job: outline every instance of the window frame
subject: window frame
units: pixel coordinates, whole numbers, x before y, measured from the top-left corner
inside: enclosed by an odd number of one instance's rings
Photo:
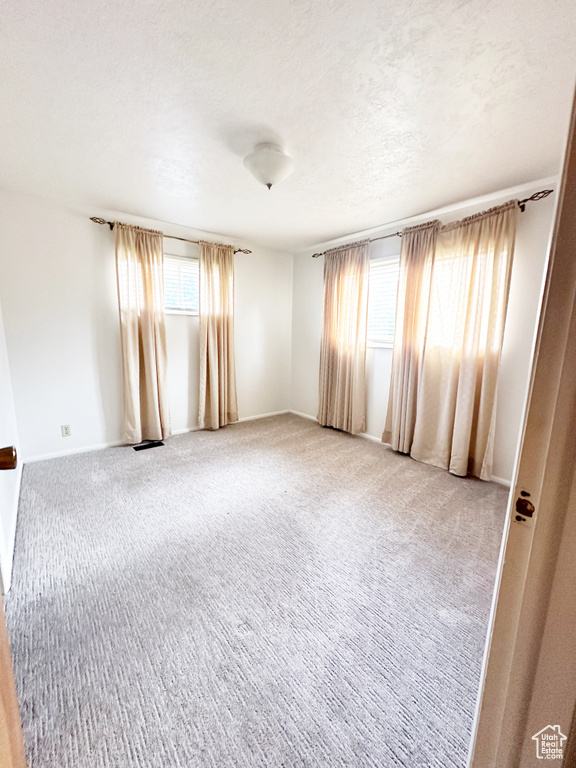
[[[370,338],[368,334],[368,323],[367,326],[367,333],[366,346],[372,348],[379,348],[392,349],[394,346],[394,339]],[[376,266],[390,262],[396,262],[398,265],[398,271],[400,266],[400,253],[387,256],[380,256],[370,260],[370,272],[372,269],[372,265]],[[369,291],[368,300],[368,309],[369,311],[370,293]]]
[[[171,308],[166,308],[166,300],[164,296],[164,311],[165,315],[176,315],[198,317],[199,315],[200,290],[199,281],[199,273],[198,274],[198,310],[194,311],[194,310]],[[194,261],[197,262],[199,272],[199,257],[197,256],[186,256],[164,252],[163,255],[163,270],[167,258],[176,261],[190,262]]]

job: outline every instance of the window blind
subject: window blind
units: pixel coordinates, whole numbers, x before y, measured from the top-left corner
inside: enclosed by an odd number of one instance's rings
[[[165,309],[197,314],[199,310],[199,264],[198,259],[164,255],[164,279]]]
[[[375,260],[371,262],[369,280],[368,323],[367,336],[368,341],[392,345],[394,341],[395,319],[397,290],[399,275],[399,257]]]

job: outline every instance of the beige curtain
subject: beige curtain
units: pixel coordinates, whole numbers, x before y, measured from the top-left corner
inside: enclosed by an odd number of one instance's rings
[[[366,427],[366,396],[365,373],[368,285],[369,273],[369,245],[367,241],[326,252],[324,267],[324,310],[321,348],[318,422],[324,426],[331,426],[354,434],[364,432]]]
[[[198,421],[201,428],[215,429],[238,420],[234,344],[234,247],[202,242],[201,246],[200,261],[200,367],[199,412]]]
[[[389,443],[397,452],[410,453],[415,429],[418,387],[425,341],[432,270],[438,233],[441,225],[438,220],[415,227],[405,229],[402,234],[399,281],[396,308],[395,332],[389,400],[385,429],[382,438],[383,442]]]
[[[114,227],[116,238],[116,259],[123,367],[124,428],[122,437],[126,443],[138,443],[144,440],[165,438],[171,434],[166,376],[167,362],[164,303],[163,264],[163,238],[162,233],[116,223]]]
[[[517,202],[513,200],[507,204],[442,228],[438,236],[432,278],[425,343],[418,395],[416,420],[411,455],[417,460],[447,469],[457,475],[471,474],[487,480],[491,478],[497,380],[507,307],[516,228]]]

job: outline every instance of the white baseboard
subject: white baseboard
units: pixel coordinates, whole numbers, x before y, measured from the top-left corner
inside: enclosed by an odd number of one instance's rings
[[[381,438],[376,437],[367,433],[359,433],[357,436],[371,441],[381,445],[386,446],[387,444],[382,441]],[[511,482],[503,478],[493,476],[490,481],[510,489]],[[317,421],[316,418],[308,414],[293,410],[289,411],[289,412],[310,420]]]
[[[511,484],[510,481],[500,477],[492,476],[491,481],[495,483],[503,486],[509,488]],[[364,438],[382,445],[387,445],[379,438],[373,436],[367,433],[361,433],[357,436]]]
[[[288,411],[288,412],[293,414],[313,421],[317,421],[317,417],[301,412],[292,409]]]
[[[43,454],[30,457],[25,457],[23,461],[24,464],[30,463],[77,454],[90,452],[118,446],[126,444],[122,441],[113,441],[113,442],[97,444]]]
[[[379,444],[383,444],[381,438],[376,437],[367,433],[360,433],[356,436],[375,442]]]
[[[493,475],[490,481],[508,488],[512,487],[511,486],[511,481],[506,479],[494,476]]]
[[[281,410],[279,411],[266,413],[258,415],[239,418],[237,423],[261,419],[274,416],[281,415],[291,412],[287,410]]]
[[[360,433],[356,435],[356,436],[381,444],[383,443],[380,438],[371,435],[367,433]],[[294,410],[288,411],[293,414],[307,419],[312,420],[317,422],[317,418],[308,414]]]
[[[191,432],[200,431],[200,428],[196,426],[197,427],[184,428],[172,430],[171,435],[172,436],[173,436],[190,433]]]
[[[228,426],[232,426],[237,423],[250,421],[257,420],[273,416],[285,414],[291,412],[287,410],[282,410],[280,411],[272,412],[251,416],[239,418],[236,422],[231,422]],[[201,427],[196,426],[195,427],[173,430],[171,435],[178,435],[197,431],[201,431]]]
[[[23,463],[30,463],[77,454],[95,451],[117,446],[126,445],[122,440],[92,445],[37,455],[24,458]],[[286,410],[279,411],[241,418],[235,423],[260,419],[283,414],[291,412]],[[199,431],[200,427],[194,427],[178,429],[172,431],[172,435],[178,435],[196,431]]]

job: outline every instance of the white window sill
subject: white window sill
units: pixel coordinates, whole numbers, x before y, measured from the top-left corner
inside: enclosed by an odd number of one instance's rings
[[[380,348],[393,349],[393,342],[386,342],[367,340],[367,347],[376,348]]]
[[[165,309],[165,315],[177,315],[198,316],[200,312],[196,311],[183,310],[169,309]]]

